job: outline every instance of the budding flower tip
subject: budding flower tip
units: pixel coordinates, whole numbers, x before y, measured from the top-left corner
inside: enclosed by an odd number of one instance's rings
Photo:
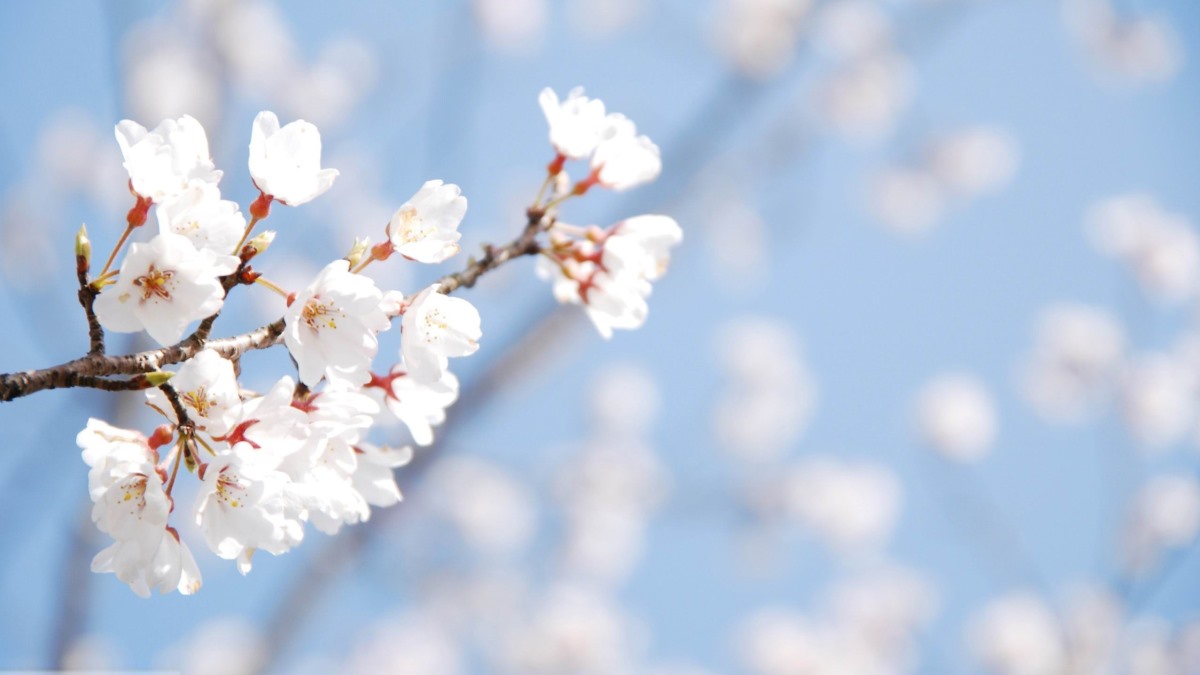
[[[174,375],[174,373],[169,371],[154,371],[156,372],[147,373],[143,375],[146,381],[153,387],[159,387],[167,383]]]
[[[82,224],[75,238],[75,254],[78,259],[85,264],[90,263],[91,253],[91,243],[87,233],[86,224]]]

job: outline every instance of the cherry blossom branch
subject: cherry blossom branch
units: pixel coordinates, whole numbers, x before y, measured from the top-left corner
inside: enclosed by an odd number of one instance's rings
[[[484,256],[478,260],[472,259],[462,271],[447,275],[438,281],[441,292],[448,294],[459,288],[472,288],[482,275],[512,259],[527,255],[534,255],[540,252],[541,248],[537,240],[545,215],[543,211],[530,208],[527,212],[528,222],[520,236],[505,246],[497,248],[489,244],[484,244]]]
[[[113,391],[144,390],[155,385],[144,376],[163,367],[188,360],[206,348],[214,350],[224,357],[233,360],[250,351],[268,348],[279,343],[284,329],[284,320],[280,319],[240,335],[210,340],[208,336],[219,313],[203,319],[194,333],[175,345],[126,355],[114,356],[95,349],[96,342],[93,336],[93,350],[87,355],[52,367],[5,374],[0,374],[0,402],[11,401],[43,390],[82,387]],[[461,271],[447,275],[439,280],[441,291],[448,294],[460,288],[471,288],[482,275],[515,258],[535,254],[541,249],[536,238],[541,229],[544,213],[531,209],[528,224],[517,238],[500,248],[485,244],[483,257],[472,261]],[[244,264],[238,271],[221,279],[226,291],[244,281],[246,268]],[[90,327],[95,314],[85,305]],[[121,375],[133,377],[126,380],[105,379]],[[84,302],[84,291],[80,290],[80,300]],[[94,290],[88,300],[94,300]]]

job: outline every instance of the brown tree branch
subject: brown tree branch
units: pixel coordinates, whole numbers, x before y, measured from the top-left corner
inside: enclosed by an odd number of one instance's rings
[[[0,402],[9,401],[48,389],[87,387],[111,391],[147,389],[150,384],[137,376],[190,359],[205,348],[213,349],[226,358],[235,359],[249,351],[268,348],[280,343],[285,321],[280,319],[240,335],[210,340],[208,335],[218,315],[214,314],[203,320],[193,334],[172,346],[125,355],[114,356],[103,353],[102,341],[100,351],[95,351],[96,342],[93,336],[93,352],[68,362],[47,368],[4,374],[0,374]],[[541,229],[543,214],[539,211],[530,211],[528,224],[515,240],[499,248],[485,244],[483,257],[477,260],[472,259],[464,269],[440,278],[441,291],[448,294],[460,288],[471,288],[483,274],[513,259],[526,255],[535,254],[541,249],[536,239]],[[244,264],[237,272],[222,279],[226,292],[239,281]],[[87,312],[95,293],[86,302],[81,288],[80,299]],[[127,380],[105,379],[113,376],[133,376]],[[89,312],[89,327],[95,314]]]
[[[78,296],[80,304],[84,310],[88,326],[89,340],[89,355],[104,354],[105,350],[103,329],[98,320],[94,311],[94,302],[99,292],[92,286],[88,276],[89,264],[87,258],[82,255],[77,255],[77,279],[79,287]]]

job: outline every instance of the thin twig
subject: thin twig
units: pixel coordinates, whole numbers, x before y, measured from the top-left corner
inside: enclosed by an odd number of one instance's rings
[[[84,311],[88,325],[89,341],[89,355],[104,354],[105,349],[103,329],[98,320],[94,311],[94,302],[99,292],[91,284],[88,273],[90,264],[85,256],[77,255],[76,271],[79,288],[78,299]]]

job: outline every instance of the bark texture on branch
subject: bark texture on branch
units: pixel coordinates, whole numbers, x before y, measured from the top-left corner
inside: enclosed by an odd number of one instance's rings
[[[80,300],[88,316],[92,352],[74,360],[47,368],[0,374],[0,402],[9,401],[48,389],[86,387],[112,391],[148,389],[151,385],[141,375],[190,359],[206,348],[213,349],[226,358],[235,359],[249,351],[268,348],[281,342],[284,326],[282,318],[241,335],[216,339],[207,339],[217,314],[203,320],[194,333],[175,345],[126,355],[108,355],[103,352],[103,334],[90,309],[95,293],[85,298],[86,287],[80,289]],[[531,209],[528,223],[519,237],[502,247],[484,245],[484,254],[479,260],[473,260],[461,271],[447,275],[439,280],[441,291],[448,294],[460,288],[471,288],[483,274],[515,258],[535,254],[541,249],[536,238],[542,227],[543,213]],[[221,280],[227,291],[238,283],[236,273]],[[110,379],[116,376],[129,379]]]

